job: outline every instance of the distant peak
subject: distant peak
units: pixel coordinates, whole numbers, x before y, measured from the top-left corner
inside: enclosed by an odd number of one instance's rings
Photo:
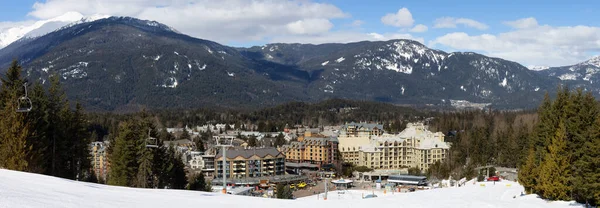
[[[584,62],[580,63],[582,64],[587,65],[592,65],[598,67],[600,67],[600,55],[595,55],[597,56],[594,56],[588,60]]]

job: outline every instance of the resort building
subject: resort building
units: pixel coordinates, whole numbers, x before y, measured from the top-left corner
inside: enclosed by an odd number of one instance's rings
[[[90,152],[92,169],[94,173],[98,180],[99,179],[106,180],[106,177],[108,173],[110,166],[110,165],[107,158],[107,143],[101,142],[92,142],[90,148]]]
[[[405,130],[396,135],[384,134],[378,134],[380,127],[375,132],[375,128],[360,130],[360,128],[356,129],[345,129],[352,131],[352,133],[342,132],[339,138],[339,148],[343,160],[354,164],[357,166],[365,166],[373,169],[398,170],[413,167],[419,168],[423,172],[427,170],[432,163],[445,159],[448,153],[449,143],[444,141],[444,135],[440,132],[434,133],[429,131],[423,123],[409,123]]]
[[[273,147],[269,148],[246,148],[228,149],[226,153],[226,162],[225,169],[227,178],[239,178],[256,177],[280,175],[285,175],[285,155]],[[216,154],[214,161],[216,169],[214,174],[218,178],[223,178],[223,158],[222,151]]]
[[[284,145],[278,149],[286,155],[286,166],[288,170],[293,170],[293,172],[298,173],[303,169],[314,170],[320,170],[324,165],[337,164],[338,160],[338,139],[335,137],[326,137],[322,135],[314,134],[310,131],[306,131],[303,136],[298,137],[298,141],[292,142],[288,145]]]

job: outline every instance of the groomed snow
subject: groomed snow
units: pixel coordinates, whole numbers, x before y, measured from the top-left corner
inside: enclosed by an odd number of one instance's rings
[[[345,194],[340,194],[336,191],[328,192],[328,201],[323,201],[321,197],[311,196],[294,200],[283,200],[241,196],[228,195],[195,191],[152,189],[143,189],[111,186],[74,181],[41,175],[0,169],[0,207],[59,207],[63,208],[78,207],[142,207],[146,208],[159,207],[228,207],[293,208],[320,207],[334,208],[361,207],[508,207],[514,208],[523,207],[531,208],[538,207],[581,207],[581,205],[571,202],[547,202],[534,195],[519,196],[524,189],[515,182],[497,182],[494,186],[491,182],[470,184],[457,188],[446,188],[408,193],[383,193],[379,191],[375,191],[377,198],[362,199],[362,193],[369,194],[373,191],[351,191]],[[486,184],[485,188],[479,184]]]

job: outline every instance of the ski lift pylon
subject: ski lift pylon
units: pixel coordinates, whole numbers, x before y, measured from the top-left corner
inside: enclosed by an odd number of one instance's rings
[[[23,113],[29,112],[31,111],[33,107],[31,99],[28,97],[27,88],[27,84],[26,81],[23,85],[25,91],[25,95],[21,97],[17,100],[17,104],[18,104],[16,112]]]

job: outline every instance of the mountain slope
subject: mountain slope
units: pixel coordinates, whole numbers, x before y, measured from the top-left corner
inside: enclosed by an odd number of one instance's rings
[[[489,103],[498,108],[531,108],[537,106],[546,90],[553,91],[560,80],[552,77],[543,77],[514,62],[473,53],[451,53],[430,49],[418,42],[409,40],[397,40],[340,44],[272,44],[247,48],[233,48],[210,41],[190,37],[157,22],[125,17],[112,17],[70,25],[40,37],[15,42],[0,50],[0,72],[4,71],[13,58],[18,58],[25,67],[27,75],[45,83],[52,74],[60,76],[69,97],[82,102],[89,110],[134,111],[143,108],[184,108],[208,106],[216,106],[236,108],[251,108],[275,105],[291,101],[316,101],[333,98],[378,101],[400,104],[444,106],[450,106],[454,99],[480,103]]]
[[[545,70],[537,72],[539,74],[548,77],[556,78],[561,79],[563,83],[567,84],[572,88],[576,87],[580,87],[588,90],[594,92],[600,92],[600,56],[596,56],[584,62],[569,66],[555,67],[551,67]]]
[[[155,22],[126,18],[113,17],[92,22],[79,24],[49,34],[27,43],[16,43],[2,50],[0,54],[6,50],[18,46],[21,58],[25,63],[27,75],[41,79],[44,83],[53,73],[57,73],[65,84],[68,96],[74,99],[79,100],[93,109],[102,110],[117,110],[124,107],[138,109],[142,107],[172,108],[211,105],[220,105],[236,107],[251,103],[255,105],[272,105],[276,102],[293,100],[302,91],[295,91],[300,87],[293,87],[284,93],[277,89],[284,88],[288,85],[297,85],[292,79],[298,77],[294,75],[289,78],[282,78],[280,82],[273,82],[266,76],[254,70],[261,65],[249,61],[239,54],[238,50],[209,41],[192,38],[178,33],[167,26]],[[5,65],[11,59],[3,59]]]

